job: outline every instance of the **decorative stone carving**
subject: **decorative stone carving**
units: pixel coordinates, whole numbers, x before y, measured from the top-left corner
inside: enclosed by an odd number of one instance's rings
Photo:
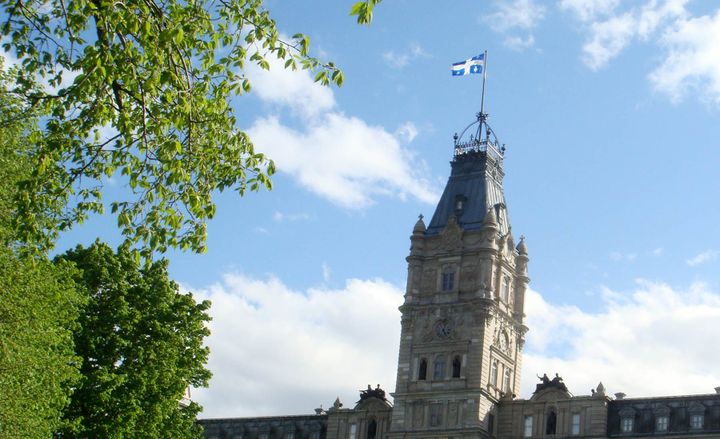
[[[462,247],[462,238],[463,230],[457,223],[457,218],[453,215],[448,219],[448,223],[441,233],[441,239],[440,250],[453,251],[460,250]]]

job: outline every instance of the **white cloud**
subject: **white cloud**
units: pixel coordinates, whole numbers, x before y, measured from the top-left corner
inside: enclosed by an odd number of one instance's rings
[[[408,121],[404,123],[396,130],[395,135],[398,139],[401,139],[405,143],[411,143],[419,133],[418,129],[414,123]]]
[[[400,318],[398,307],[402,302],[403,292],[397,287],[379,279],[369,280],[349,279],[343,289],[311,288],[305,291],[292,290],[276,277],[258,279],[235,273],[224,275],[223,281],[197,293],[199,299],[212,300],[209,345],[211,352],[208,366],[213,373],[210,388],[193,390],[193,398],[204,406],[203,418],[215,417],[293,414],[308,414],[322,403],[327,408],[337,396],[349,407],[358,399],[357,389],[380,383],[387,392],[394,389]]]
[[[519,29],[526,30],[534,28],[544,17],[545,13],[545,8],[531,0],[514,0],[511,2],[504,1],[500,2],[496,2],[497,10],[488,16],[485,20],[495,32],[506,32],[512,30]]]
[[[613,15],[601,21],[593,21],[588,25],[589,38],[583,47],[583,60],[587,66],[594,70],[604,67],[611,59],[615,57],[635,39],[646,41],[660,30],[687,15],[685,5],[689,0],[649,0],[643,5],[622,13]],[[608,5],[604,8],[592,9],[573,9],[577,11],[587,11],[578,13],[580,18],[593,16],[598,11],[608,12],[614,9],[616,5]],[[578,2],[576,3],[590,5],[596,3]]]
[[[397,69],[401,69],[407,66],[410,62],[415,60],[418,58],[425,58],[430,57],[419,44],[412,44],[407,50],[397,53],[391,50],[386,52],[382,55],[385,62],[392,68]]]
[[[303,212],[295,213],[284,213],[277,210],[273,215],[273,220],[279,223],[283,222],[287,222],[306,221],[311,219],[311,215],[307,213]]]
[[[654,249],[651,252],[653,256],[658,257],[662,256],[664,254],[664,250],[662,247],[658,247]]]
[[[264,70],[252,62],[247,63],[247,75],[251,82],[253,91],[264,101],[289,107],[298,114],[310,118],[316,116],[335,107],[335,99],[331,88],[315,83],[307,71],[295,71],[284,68],[284,61],[269,57],[270,70]]]
[[[534,43],[534,37],[529,31],[545,18],[545,7],[537,3],[533,0],[513,0],[512,2],[500,1],[495,1],[496,11],[482,18],[481,21],[488,24],[493,31],[506,35],[504,42],[506,46],[514,50],[522,50],[532,46]],[[520,32],[527,34],[523,36],[516,34]]]
[[[394,135],[381,126],[371,126],[359,118],[348,116],[336,109],[333,89],[315,84],[308,72],[286,70],[279,61],[273,60],[269,72],[255,66],[247,70],[259,98],[267,102],[289,107],[302,119],[298,129],[291,127],[276,114],[258,118],[247,130],[257,149],[273,159],[281,172],[287,173],[309,190],[345,208],[362,209],[374,203],[376,195],[393,196],[403,199],[409,195],[423,202],[434,203],[439,197],[439,187],[429,182],[422,173],[428,168],[421,160],[416,159],[412,151],[400,144],[412,141],[419,132],[412,122],[405,122]],[[419,47],[415,52],[422,53]]]
[[[303,291],[294,291],[273,275],[263,280],[231,272],[221,282],[197,294],[199,298],[213,300],[210,345],[211,351],[209,366],[214,375],[209,389],[196,389],[192,396],[206,408],[201,418],[309,413],[321,404],[327,408],[338,395],[348,407],[356,401],[359,389],[380,383],[386,391],[394,391],[400,323],[398,308],[403,296],[401,289],[380,279],[365,280],[349,279],[342,289],[313,288]],[[703,284],[695,284],[684,290],[673,289],[664,283],[639,281],[632,292],[622,292],[602,289],[602,306],[595,310],[584,311],[575,306],[548,303],[537,291],[529,290],[526,297],[526,325],[530,328],[524,350],[521,397],[529,398],[534,389],[536,373],[560,374],[575,395],[587,394],[602,380],[610,394],[622,391],[631,396],[648,396],[709,393],[720,381],[716,365],[720,360],[720,351],[708,348],[720,335],[720,294]]]
[[[715,16],[704,16],[679,20],[662,35],[662,43],[667,50],[663,63],[649,75],[650,82],[657,91],[668,94],[675,102],[681,99],[690,91],[695,91],[709,101],[716,104],[720,103],[720,10],[715,12]]]
[[[568,10],[574,13],[579,20],[584,21],[590,21],[596,19],[597,17],[607,15],[613,12],[615,8],[618,4],[618,0],[560,0],[559,5],[561,9]]]
[[[691,258],[686,261],[687,265],[694,266],[698,265],[715,260],[720,252],[716,250],[709,249]]]
[[[258,149],[266,153],[277,163],[278,169],[291,175],[309,190],[343,207],[351,209],[362,209],[372,204],[376,195],[404,197],[410,195],[423,202],[434,203],[438,198],[438,191],[420,172],[424,165],[413,157],[412,153],[401,146],[397,138],[379,126],[371,126],[360,119],[333,112],[324,114],[322,118],[307,124],[304,131],[297,131],[282,124],[278,118],[273,116],[259,119],[247,130]]]
[[[504,39],[504,44],[509,48],[515,50],[521,51],[533,46],[535,41],[534,37],[533,35],[529,35],[524,38],[520,36],[510,36]]]
[[[695,284],[686,290],[675,290],[662,283],[640,281],[630,294],[604,289],[603,294],[604,302],[602,308],[591,312],[583,311],[574,306],[549,304],[535,291],[528,292],[525,307],[529,329],[523,362],[523,397],[529,397],[535,385],[534,373],[559,373],[575,395],[590,394],[590,390],[602,381],[610,393],[624,392],[633,397],[701,393],[710,393],[720,380],[720,375],[714,365],[720,361],[720,351],[707,348],[720,336],[720,327],[716,323],[720,317],[720,294],[712,291],[704,284]]]

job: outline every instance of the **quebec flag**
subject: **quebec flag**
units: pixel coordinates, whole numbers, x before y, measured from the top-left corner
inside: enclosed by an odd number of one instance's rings
[[[452,69],[452,76],[461,76],[471,74],[480,74],[483,72],[484,64],[484,53],[479,55],[475,56],[470,59],[452,64],[451,71]]]

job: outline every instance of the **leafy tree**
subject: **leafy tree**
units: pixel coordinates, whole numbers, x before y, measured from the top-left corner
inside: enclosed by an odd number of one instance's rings
[[[81,299],[75,290],[72,278],[73,271],[69,264],[52,264],[43,257],[29,257],[16,251],[13,234],[9,221],[15,214],[13,201],[17,191],[17,182],[28,172],[29,166],[25,153],[36,132],[32,121],[22,117],[25,109],[5,92],[5,73],[0,59],[0,163],[0,396],[0,437],[9,439],[50,437],[61,425],[61,413],[69,401],[68,391],[77,381],[79,360],[74,354],[72,333]]]
[[[212,192],[233,189],[240,193],[270,186],[269,176],[275,171],[272,162],[256,151],[247,135],[238,129],[230,100],[252,88],[244,68],[248,61],[269,69],[268,55],[285,60],[285,68],[312,70],[317,82],[341,84],[344,76],[335,66],[309,56],[309,38],[299,33],[284,41],[261,0],[45,0],[0,0],[5,23],[0,24],[0,35],[5,37],[4,48],[15,53],[22,64],[13,91],[46,115],[43,134],[32,154],[32,175],[22,184],[16,225],[24,242],[43,248],[50,247],[57,233],[86,218],[89,213],[103,211],[102,192],[103,179],[112,176],[125,178],[133,195],[109,205],[128,243],[140,243],[146,255],[172,247],[204,251],[206,233],[205,222],[215,214]],[[50,84],[38,92],[35,82],[40,79]],[[58,212],[51,208],[59,203],[66,207]],[[51,221],[37,222],[48,214]]]
[[[195,424],[195,417],[201,408],[196,403],[181,407],[179,402],[188,386],[206,386],[211,373],[204,368],[209,350],[203,346],[203,339],[209,332],[205,325],[209,318],[206,312],[210,305],[207,301],[196,303],[191,294],[181,294],[177,284],[168,279],[166,259],[141,268],[126,245],[115,252],[105,244],[97,243],[88,248],[76,247],[58,260],[74,262],[79,271],[75,280],[89,298],[79,318],[80,329],[75,334],[76,353],[82,358],[81,377],[65,415],[70,427],[63,432],[63,437],[142,438],[175,438],[200,437],[200,430]]]

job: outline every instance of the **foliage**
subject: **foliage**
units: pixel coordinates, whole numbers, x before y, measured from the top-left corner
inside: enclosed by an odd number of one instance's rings
[[[370,24],[372,20],[373,16],[373,8],[383,0],[363,0],[354,3],[349,14],[357,16],[357,24]]]
[[[71,267],[67,264],[52,264],[44,258],[30,258],[19,255],[12,245],[14,238],[8,220],[14,216],[13,199],[16,192],[16,184],[29,169],[24,153],[35,133],[33,122],[19,116],[24,112],[21,106],[4,92],[4,74],[0,63],[0,140],[0,394],[2,398],[0,405],[0,437],[12,439],[48,437],[60,427],[61,413],[69,401],[68,390],[77,381],[79,360],[74,355],[72,333],[81,299],[74,289]]]
[[[204,368],[209,350],[203,346],[203,338],[210,333],[207,328],[209,302],[196,303],[191,294],[181,294],[177,284],[168,279],[167,261],[162,260],[141,268],[126,246],[115,252],[106,245],[97,242],[89,248],[77,247],[59,259],[74,262],[79,270],[75,281],[87,294],[88,302],[80,316],[80,327],[75,336],[76,352],[82,359],[81,371],[82,377],[73,394],[66,416],[69,426],[61,437],[136,438],[177,438],[202,437],[194,418],[200,409],[196,403],[181,407],[179,402],[188,386],[206,386],[211,373]]]
[[[90,213],[103,211],[102,187],[107,178],[118,178],[128,185],[133,195],[109,204],[128,243],[140,243],[146,255],[172,247],[204,251],[206,235],[205,222],[215,214],[212,192],[232,189],[240,193],[269,186],[275,165],[256,150],[247,135],[238,129],[230,98],[250,91],[251,85],[244,68],[248,61],[269,69],[266,57],[273,56],[285,60],[285,68],[312,70],[317,82],[341,84],[344,76],[332,63],[325,64],[309,56],[309,37],[298,33],[285,42],[261,0],[114,0],[0,0],[5,22],[0,26],[5,48],[20,58],[23,70],[16,75],[14,92],[46,115],[42,136],[31,155],[32,175],[21,186],[16,224],[22,240],[43,249],[51,246],[58,232],[84,220]],[[38,92],[35,82],[39,80],[50,84]]]
[[[51,433],[59,428],[62,410],[68,402],[67,390],[78,378],[77,362],[74,357],[71,331],[76,315],[79,300],[69,275],[70,269],[66,264],[54,266],[48,262],[29,261],[16,255],[7,246],[0,246],[0,394],[4,396],[0,409],[0,437],[9,439],[50,437]]]

